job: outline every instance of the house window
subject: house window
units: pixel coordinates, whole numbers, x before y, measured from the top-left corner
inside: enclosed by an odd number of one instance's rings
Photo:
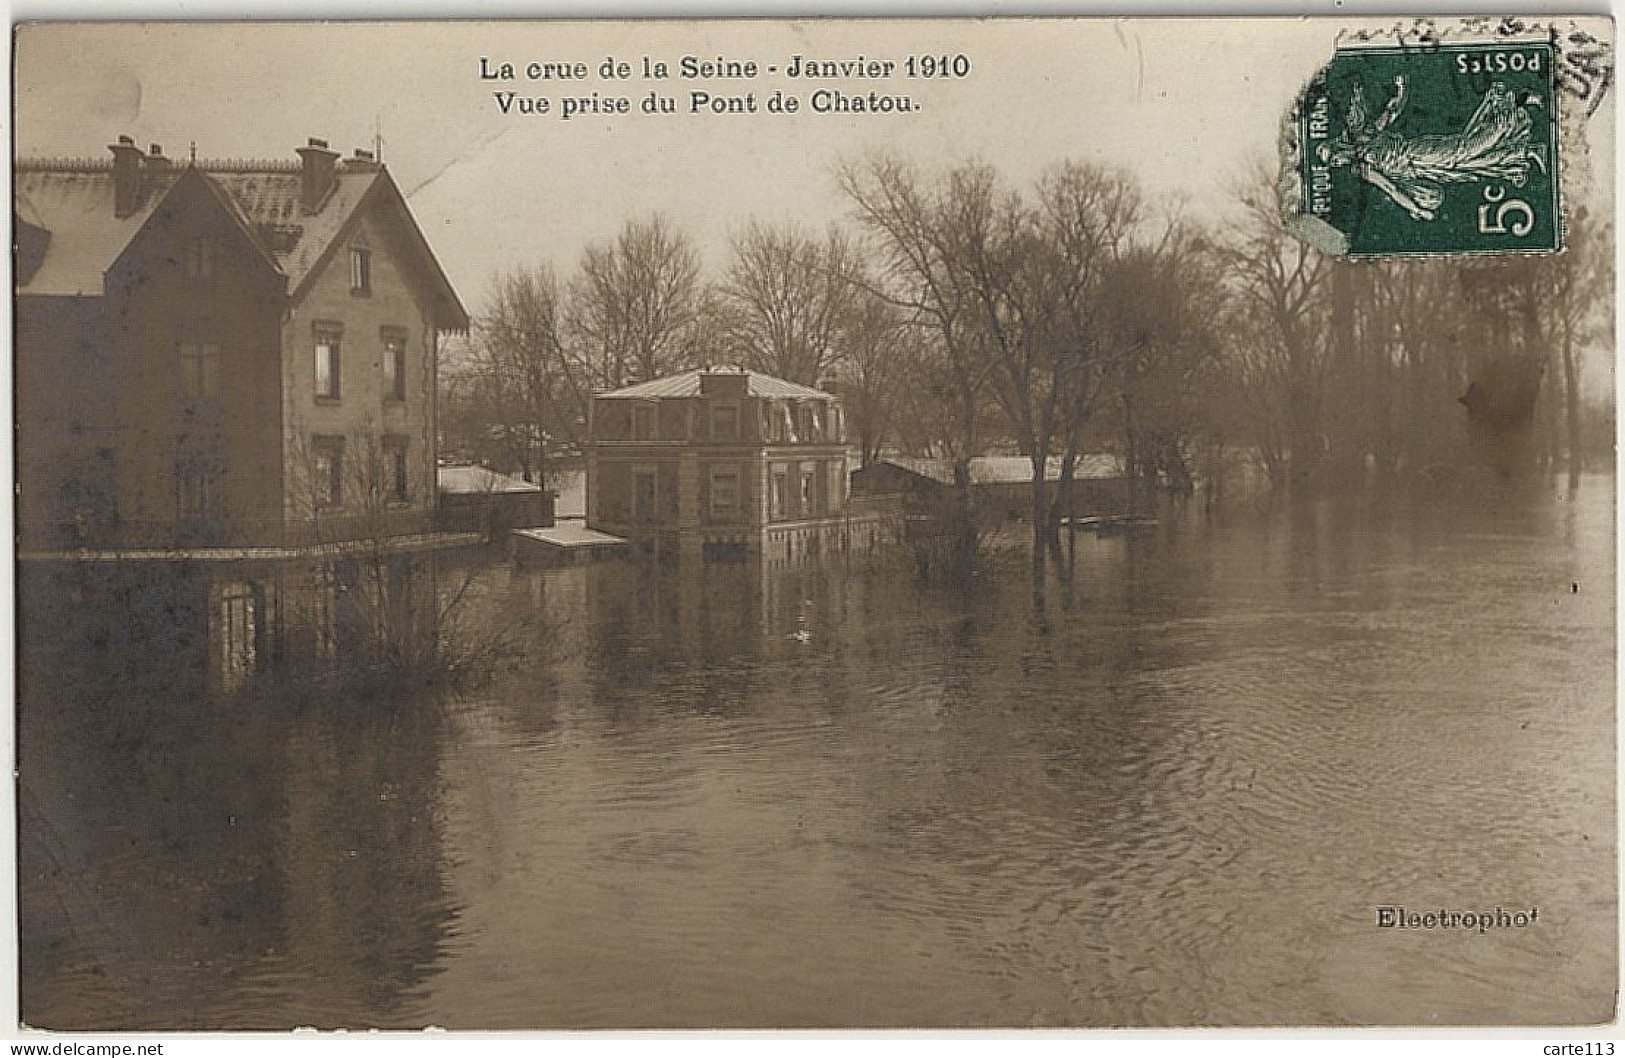
[[[351,294],[356,295],[365,295],[371,293],[370,249],[357,247],[350,250],[351,271]]]
[[[741,473],[737,467],[713,467],[710,471],[710,509],[712,518],[718,520],[732,520],[737,518],[740,512]]]
[[[226,690],[235,689],[260,667],[262,627],[261,618],[264,608],[264,592],[259,586],[251,583],[230,582],[222,586],[220,604],[220,645],[221,677]]]
[[[187,277],[196,279],[211,278],[215,271],[215,248],[213,240],[207,237],[197,237],[187,242],[184,258],[184,269]]]
[[[731,441],[739,439],[739,407],[734,404],[716,404],[711,407],[711,433],[713,441]]]
[[[389,503],[405,503],[409,501],[409,482],[408,439],[403,436],[387,436],[382,439],[384,486]]]
[[[341,346],[339,333],[333,332],[319,332],[316,339],[314,364],[315,396],[321,400],[338,400],[341,395]]]
[[[312,438],[311,483],[314,504],[318,509],[338,507],[342,506],[344,499],[345,443],[342,437],[316,436]]]
[[[404,333],[393,331],[386,331],[382,337],[384,349],[383,356],[383,395],[386,400],[402,401],[406,400],[406,339]]]
[[[818,442],[824,440],[823,425],[823,419],[821,410],[817,405],[809,406],[808,418],[810,426],[807,439],[811,442]]]
[[[652,405],[644,404],[638,404],[633,406],[632,412],[633,440],[653,440],[655,436],[655,409]]]
[[[815,470],[811,465],[802,467],[800,481],[801,513],[805,516],[816,514],[815,505],[816,490],[815,485]]]
[[[183,342],[179,346],[180,384],[182,397],[190,399],[215,398],[219,396],[219,345],[212,343]]]
[[[786,516],[788,495],[788,474],[785,468],[774,468],[772,475],[771,502],[771,517],[776,520],[782,519]]]
[[[656,473],[653,468],[635,468],[632,475],[633,483],[633,514],[635,522],[644,523],[653,522],[656,518],[657,484]]]
[[[176,469],[177,505],[177,517],[180,522],[192,525],[215,522],[220,518],[224,508],[223,485],[223,466],[217,459],[188,457],[180,461]]]

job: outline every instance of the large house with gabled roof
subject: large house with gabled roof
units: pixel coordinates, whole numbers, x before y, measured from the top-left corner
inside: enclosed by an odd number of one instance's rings
[[[289,545],[431,529],[436,503],[436,365],[440,335],[468,329],[468,316],[387,169],[364,149],[344,160],[319,139],[297,149],[298,161],[179,162],[121,136],[105,160],[19,160],[15,163],[17,511],[21,550]]]

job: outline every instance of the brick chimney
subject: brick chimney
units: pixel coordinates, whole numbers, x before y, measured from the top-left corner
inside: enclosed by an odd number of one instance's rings
[[[305,212],[317,212],[336,184],[335,164],[340,154],[329,149],[326,140],[310,138],[306,146],[296,149],[302,160],[302,205]]]
[[[345,160],[343,164],[345,169],[349,171],[378,171],[382,165],[377,161],[373,151],[357,147],[354,151],[353,157]]]
[[[171,160],[163,154],[161,145],[154,143],[150,145],[149,153],[143,157],[141,198],[144,202],[145,198],[156,191],[162,178],[166,176],[170,168]]]
[[[117,143],[108,146],[114,155],[113,168],[113,179],[115,199],[115,216],[119,218],[127,217],[138,210],[142,201],[142,165],[143,153],[130,136],[120,135]]]
[[[712,369],[701,372],[700,379],[701,394],[708,397],[731,398],[741,398],[747,395],[749,375],[740,370]]]

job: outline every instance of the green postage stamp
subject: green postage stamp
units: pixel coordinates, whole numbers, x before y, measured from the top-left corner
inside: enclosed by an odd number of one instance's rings
[[[1298,232],[1326,251],[1353,257],[1555,252],[1563,241],[1555,65],[1559,58],[1551,39],[1360,43],[1340,47],[1307,87],[1291,118],[1294,126]]]

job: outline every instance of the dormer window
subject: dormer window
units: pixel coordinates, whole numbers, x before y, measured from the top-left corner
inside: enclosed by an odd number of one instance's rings
[[[351,273],[351,295],[370,295],[371,288],[370,249],[357,247],[350,250]]]

